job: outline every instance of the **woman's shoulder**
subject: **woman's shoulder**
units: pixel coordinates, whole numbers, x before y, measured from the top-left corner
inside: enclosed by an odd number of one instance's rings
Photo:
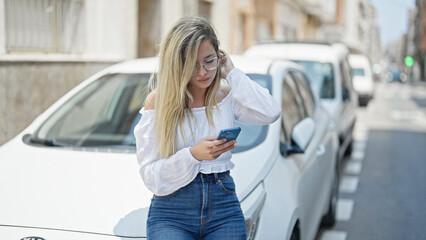
[[[154,110],[155,106],[155,100],[156,92],[155,90],[151,92],[147,95],[147,96],[145,100],[145,104],[144,109],[147,110]]]
[[[226,98],[230,92],[231,91],[231,87],[229,86],[221,86],[221,87],[218,92],[217,97],[217,101],[218,103],[222,102],[222,100]]]

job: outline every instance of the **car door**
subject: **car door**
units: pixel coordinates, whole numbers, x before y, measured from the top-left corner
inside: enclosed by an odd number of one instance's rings
[[[299,170],[299,176],[297,186],[297,200],[301,215],[301,223],[304,229],[316,229],[316,224],[321,214],[321,206],[319,206],[318,197],[322,190],[322,184],[323,174],[321,171],[320,163],[317,153],[320,142],[320,137],[316,134],[320,131],[315,131],[315,134],[304,153],[299,153],[287,155],[286,146],[293,144],[291,137],[292,130],[297,123],[310,116],[303,102],[303,99],[298,90],[294,78],[289,72],[285,77],[283,82],[281,99],[282,107],[282,115],[280,145],[282,155],[288,160],[294,161]]]
[[[342,103],[343,107],[342,112],[342,126],[344,134],[348,136],[352,121],[355,114],[355,106],[352,105],[356,97],[353,91],[352,82],[351,80],[352,76],[351,71],[347,62],[343,58],[339,65],[340,69],[340,73],[342,93]]]
[[[296,81],[297,89],[302,97],[309,116],[313,118],[316,124],[316,136],[314,136],[314,141],[318,143],[316,153],[318,160],[317,171],[321,173],[319,181],[321,182],[319,194],[317,199],[318,203],[325,201],[328,197],[333,179],[335,164],[335,159],[337,155],[335,147],[333,143],[333,133],[335,125],[331,122],[329,117],[323,109],[318,105],[316,109],[315,105],[315,101],[307,78],[301,72],[295,71],[291,73]]]

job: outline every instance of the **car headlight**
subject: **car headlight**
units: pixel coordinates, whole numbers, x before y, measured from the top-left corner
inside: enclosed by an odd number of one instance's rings
[[[266,192],[263,185],[263,181],[255,187],[251,193],[244,198],[241,202],[241,207],[243,211],[245,218],[247,233],[247,240],[251,240],[255,238],[256,233],[258,226],[258,222],[260,218],[260,214],[266,198]]]

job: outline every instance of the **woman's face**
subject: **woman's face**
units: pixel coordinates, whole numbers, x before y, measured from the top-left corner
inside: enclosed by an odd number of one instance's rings
[[[197,91],[199,90],[204,91],[210,86],[214,79],[217,71],[217,67],[211,70],[206,70],[217,65],[218,57],[215,50],[213,46],[209,40],[204,40],[200,45],[197,54],[196,66],[195,66],[193,74],[189,82],[188,86],[190,91]]]

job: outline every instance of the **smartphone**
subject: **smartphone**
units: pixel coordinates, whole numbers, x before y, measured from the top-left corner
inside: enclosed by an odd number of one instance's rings
[[[241,130],[240,126],[235,128],[233,128],[225,129],[221,130],[217,139],[219,140],[225,138],[226,138],[227,141],[236,140]]]

